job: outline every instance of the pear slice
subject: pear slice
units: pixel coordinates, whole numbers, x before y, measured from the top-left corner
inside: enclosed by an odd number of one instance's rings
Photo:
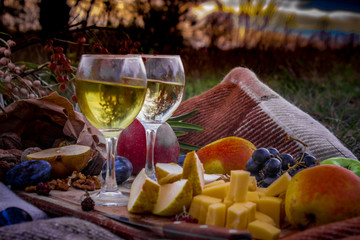
[[[183,168],[177,164],[173,163],[157,163],[156,166],[156,172],[158,183],[161,185],[174,182],[180,180],[182,177]]]
[[[91,149],[89,146],[79,145],[70,145],[62,147],[45,149],[41,151],[29,154],[26,156],[28,160],[45,160],[49,162],[52,166],[51,177],[54,178],[65,178],[71,175],[73,171],[79,171],[83,170],[88,163],[90,159]]]
[[[129,212],[134,213],[151,213],[153,210],[157,202],[159,196],[160,186],[159,184],[148,177],[145,172],[145,168],[143,168],[138,174],[135,178],[131,187],[130,191],[130,195],[127,208]]]
[[[173,216],[182,212],[184,208],[188,209],[192,200],[192,187],[190,183],[187,179],[183,179],[169,184],[161,185],[160,190],[158,201],[154,210],[153,209],[153,214],[160,216]]]
[[[187,153],[187,154],[184,161],[183,170],[183,179],[188,179],[190,182],[192,186],[193,190],[193,196],[195,196],[201,193],[204,188],[205,183],[204,174],[204,170],[203,165],[197,155],[195,151],[194,151]]]

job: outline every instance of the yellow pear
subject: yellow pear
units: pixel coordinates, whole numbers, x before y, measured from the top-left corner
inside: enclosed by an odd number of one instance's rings
[[[183,168],[177,164],[173,163],[157,163],[156,166],[156,173],[158,182],[160,185],[174,182],[180,180],[182,177]]]
[[[88,163],[90,159],[91,149],[89,146],[79,145],[69,145],[67,146],[47,149],[27,155],[27,160],[45,160],[49,162],[52,166],[51,175],[52,178],[65,178],[71,175],[73,171],[79,171],[83,170]]]
[[[157,202],[159,196],[160,186],[159,184],[148,177],[145,172],[145,168],[143,168],[135,178],[131,187],[130,191],[130,195],[127,208],[129,212],[134,213],[151,213],[153,210]]]
[[[184,208],[188,209],[192,200],[192,187],[190,183],[187,179],[183,179],[178,181],[160,186],[160,191],[158,201],[153,211],[153,214],[161,216],[173,216],[182,212]]]
[[[198,157],[195,151],[194,151],[187,153],[187,154],[184,161],[183,168],[183,179],[188,179],[190,182],[192,186],[193,190],[193,196],[195,196],[201,193],[204,188],[205,183],[204,174],[204,170],[203,166]]]

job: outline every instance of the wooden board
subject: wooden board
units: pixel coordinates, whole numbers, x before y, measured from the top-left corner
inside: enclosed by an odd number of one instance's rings
[[[126,207],[111,207],[95,206],[95,211],[86,212],[81,209],[80,198],[84,193],[84,191],[75,189],[70,187],[68,191],[62,191],[54,190],[50,192],[50,196],[42,196],[35,193],[27,193],[23,191],[16,191],[17,195],[49,214],[51,216],[72,216],[92,222],[104,228],[105,228],[119,236],[128,239],[158,239],[164,236],[162,233],[156,230],[152,231],[130,226],[110,219],[99,214],[102,213],[108,213],[128,217],[135,220],[140,220],[149,224],[164,225],[171,222],[170,218],[160,217],[151,214],[145,215],[132,214],[128,212]],[[280,239],[294,232],[292,229],[282,229]],[[122,188],[122,191],[129,192],[130,189]]]
[[[102,213],[109,213],[132,218],[133,219],[140,219],[146,222],[163,225],[170,222],[170,219],[166,218],[157,217],[153,215],[137,215],[129,213],[126,207],[111,207],[95,206],[95,210],[93,211],[86,212],[81,209],[80,198],[84,193],[84,191],[71,188],[67,191],[62,191],[54,190],[50,192],[50,196],[42,196],[35,193],[27,193],[23,191],[16,191],[16,194],[23,199],[29,202],[50,215],[55,217],[62,216],[72,216],[92,222],[109,230],[119,236],[128,239],[157,239],[162,235],[160,232],[144,230],[127,225],[110,219],[99,214]],[[125,191],[129,191],[127,188]]]

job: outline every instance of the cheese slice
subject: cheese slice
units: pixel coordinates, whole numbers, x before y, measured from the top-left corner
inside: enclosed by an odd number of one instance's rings
[[[227,183],[219,184],[209,187],[205,188],[202,190],[202,194],[214,197],[223,199],[228,193],[230,185],[230,182],[225,182]]]
[[[249,182],[250,172],[242,170],[232,170],[231,173],[230,182],[230,186],[229,191],[226,197],[224,198],[228,201],[241,202],[246,201],[246,197],[248,189]]]
[[[260,198],[258,205],[259,207],[259,211],[271,217],[275,222],[277,227],[281,226],[280,225],[281,212],[282,204],[282,199],[276,197],[272,197],[264,196],[265,197]]]
[[[214,203],[209,206],[205,223],[208,225],[211,225],[221,227],[225,227],[226,217],[226,205],[223,203]]]
[[[233,205],[228,208],[227,212],[226,223],[226,227],[229,228],[241,230],[243,230],[247,229],[248,223],[248,221],[249,209],[242,205],[237,203],[234,203]]]
[[[289,184],[291,180],[291,176],[286,172],[283,174],[266,188],[265,195],[268,196],[277,196],[286,192],[288,185]]]
[[[277,239],[280,235],[281,230],[278,228],[268,223],[257,220],[256,220],[248,224],[248,230],[250,231],[251,235],[252,238],[255,239],[270,240]]]

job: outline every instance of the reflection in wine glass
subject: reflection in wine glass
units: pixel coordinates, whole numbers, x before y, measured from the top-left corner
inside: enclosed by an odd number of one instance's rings
[[[107,164],[105,183],[101,190],[91,196],[94,200],[96,205],[111,206],[123,206],[127,205],[128,197],[118,190],[115,173],[115,162],[117,138],[123,129],[124,129],[134,120],[141,109],[145,98],[146,90],[146,71],[141,57],[137,56],[88,54],[89,55],[82,55],[76,74],[75,85],[76,95],[79,107],[90,123],[100,130],[103,134],[106,140]]]
[[[181,103],[185,84],[185,75],[184,70],[180,56],[176,55],[141,55],[145,65],[147,77],[147,90],[144,104],[137,118],[144,126],[146,133],[147,148],[146,155],[146,162],[145,169],[146,173],[151,179],[156,180],[154,162],[154,148],[157,129],[169,118]]]

